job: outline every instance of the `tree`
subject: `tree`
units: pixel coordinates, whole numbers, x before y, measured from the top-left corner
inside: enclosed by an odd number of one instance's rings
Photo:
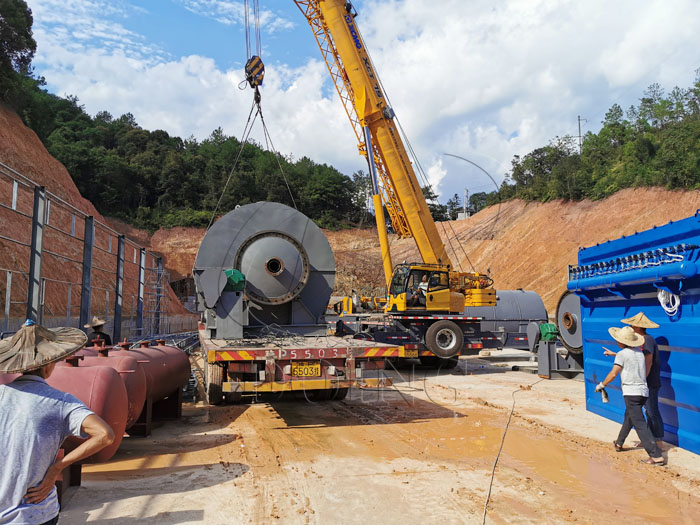
[[[456,220],[460,211],[462,211],[462,207],[461,202],[459,195],[455,193],[452,198],[447,201],[447,214],[451,220]]]
[[[0,0],[0,100],[12,103],[21,88],[21,78],[29,76],[31,63],[36,49],[36,43],[32,34],[33,17],[31,11],[24,0]]]
[[[438,196],[434,192],[430,186],[425,186],[421,188],[425,199],[432,217],[434,221],[445,221],[449,220],[447,206],[443,205],[438,202]]]

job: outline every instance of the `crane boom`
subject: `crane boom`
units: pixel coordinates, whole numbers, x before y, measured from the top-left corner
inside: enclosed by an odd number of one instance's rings
[[[360,151],[365,156],[371,153],[378,172],[381,195],[395,231],[402,237],[413,237],[424,262],[430,264],[452,265],[422,192],[405,147],[399,135],[392,110],[389,106],[355,21],[351,4],[343,0],[294,0],[309,23],[313,31],[357,137]],[[372,141],[369,152],[362,131],[365,127],[369,129]],[[379,229],[385,228],[384,224],[378,224]]]

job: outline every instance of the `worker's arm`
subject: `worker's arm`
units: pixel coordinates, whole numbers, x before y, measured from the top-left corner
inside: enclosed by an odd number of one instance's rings
[[[45,476],[40,484],[29,489],[25,496],[26,503],[32,504],[41,502],[50,494],[56,479],[63,469],[74,463],[90,456],[113,443],[115,437],[112,428],[101,418],[94,413],[84,418],[81,427],[81,432],[90,436],[83,443],[60,459],[56,460],[49,468]]]
[[[617,354],[617,353],[611,350],[606,347],[602,347],[604,350],[604,355],[607,356],[616,356]]]
[[[597,388],[600,387],[604,388],[616,378],[619,374],[622,369],[622,366],[615,364],[605,379],[599,384]]]
[[[647,376],[648,376],[650,372],[652,365],[653,355],[650,353],[645,353],[646,377]]]

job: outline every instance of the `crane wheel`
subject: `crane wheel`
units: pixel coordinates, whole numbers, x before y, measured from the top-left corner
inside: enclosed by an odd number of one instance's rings
[[[439,320],[432,324],[427,330],[425,336],[425,346],[438,357],[446,359],[459,355],[464,345],[464,335],[459,325],[449,320]]]

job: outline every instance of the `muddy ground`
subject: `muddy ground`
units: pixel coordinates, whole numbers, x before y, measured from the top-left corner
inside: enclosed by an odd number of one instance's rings
[[[615,453],[611,444],[620,426],[585,411],[583,383],[575,381],[542,381],[532,373],[510,370],[513,364],[528,365],[512,352],[507,356],[462,358],[457,369],[446,374],[418,368],[394,371],[395,387],[381,391],[354,390],[345,401],[316,403],[276,398],[241,405],[209,407],[197,402],[186,405],[182,421],[163,424],[147,439],[126,439],[116,456],[107,464],[84,467],[82,486],[74,493],[60,517],[64,523],[129,523],[145,520],[160,524],[217,523],[481,523],[494,461],[498,453],[514,396],[516,404],[497,467],[486,518],[487,523],[623,523],[642,522],[688,524],[700,522],[700,456],[670,446],[667,467],[649,467],[638,462],[646,455],[641,449]]]

